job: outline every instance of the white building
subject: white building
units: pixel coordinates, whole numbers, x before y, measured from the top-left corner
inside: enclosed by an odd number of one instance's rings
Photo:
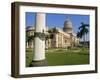
[[[76,35],[77,34],[73,33],[73,28],[71,20],[67,19],[64,23],[64,25],[63,29],[57,28],[56,27],[57,33],[54,32],[53,34],[52,32],[53,37],[48,39],[48,40],[45,41],[46,45],[46,48],[65,48],[72,47],[76,46],[79,42],[79,40]],[[32,35],[34,35],[35,29],[36,28],[31,26],[26,28],[26,33],[31,36]],[[35,41],[31,41],[27,43],[27,48],[33,48],[34,46],[33,42]],[[45,31],[45,33],[49,35],[50,34],[52,34],[48,32],[50,29],[48,29],[48,26]]]

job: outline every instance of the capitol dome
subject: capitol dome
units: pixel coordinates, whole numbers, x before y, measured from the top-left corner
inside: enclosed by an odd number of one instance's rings
[[[72,27],[73,29],[72,23],[70,19],[66,19],[68,20],[65,20],[63,29],[64,31],[64,32],[68,33],[72,33]]]

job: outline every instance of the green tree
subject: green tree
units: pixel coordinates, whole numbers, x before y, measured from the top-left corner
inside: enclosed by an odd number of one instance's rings
[[[46,49],[48,49],[49,40],[48,42],[49,38],[50,40],[50,35],[49,34],[45,34],[45,41]]]
[[[49,35],[51,40],[52,38],[53,40],[54,35],[58,33],[58,29],[57,31],[56,27],[53,28],[47,31],[49,32],[47,33],[51,34]]]
[[[28,45],[28,43],[32,42],[33,44],[34,36],[35,35],[29,35],[26,31],[26,45]]]
[[[26,42],[30,42],[30,41],[34,40],[34,35],[28,35],[26,32]]]
[[[46,45],[50,43],[49,42],[48,40],[50,39],[53,39],[56,35],[58,32],[58,31],[55,26],[54,28],[52,28],[48,30],[48,35],[47,33],[45,37],[46,43]],[[46,47],[47,47],[48,46],[46,46]]]
[[[83,38],[84,42],[84,46],[85,45],[86,39],[86,34],[90,31],[88,30],[89,24],[86,24],[82,22],[80,28],[79,26],[79,31],[77,33],[77,37],[79,38]]]

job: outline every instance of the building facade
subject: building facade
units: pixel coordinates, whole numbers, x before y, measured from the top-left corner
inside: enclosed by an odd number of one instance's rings
[[[63,29],[57,28],[56,27],[57,32],[53,32],[51,33],[48,31],[53,29],[52,28],[50,29],[46,28],[45,30],[45,34],[50,35],[52,34],[53,37],[51,38],[49,38],[45,40],[45,44],[46,48],[63,48],[74,47],[78,45],[79,44],[79,40],[76,35],[77,34],[73,33],[73,28],[71,20],[67,19],[68,20],[65,20]],[[34,36],[35,28],[36,27],[30,27],[32,26],[26,28],[26,34],[28,34],[30,36]],[[26,44],[26,48],[33,48],[34,46],[34,40],[29,40],[31,41],[27,41]]]

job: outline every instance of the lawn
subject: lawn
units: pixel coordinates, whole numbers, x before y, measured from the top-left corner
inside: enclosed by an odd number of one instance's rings
[[[46,59],[48,63],[48,66],[65,65],[74,65],[85,64],[89,64],[89,50],[87,49],[78,49],[76,50],[72,49],[68,50],[64,49],[50,49],[46,50]],[[26,52],[26,66],[28,67],[31,62],[34,55],[33,56],[33,52],[32,49],[27,49]]]

